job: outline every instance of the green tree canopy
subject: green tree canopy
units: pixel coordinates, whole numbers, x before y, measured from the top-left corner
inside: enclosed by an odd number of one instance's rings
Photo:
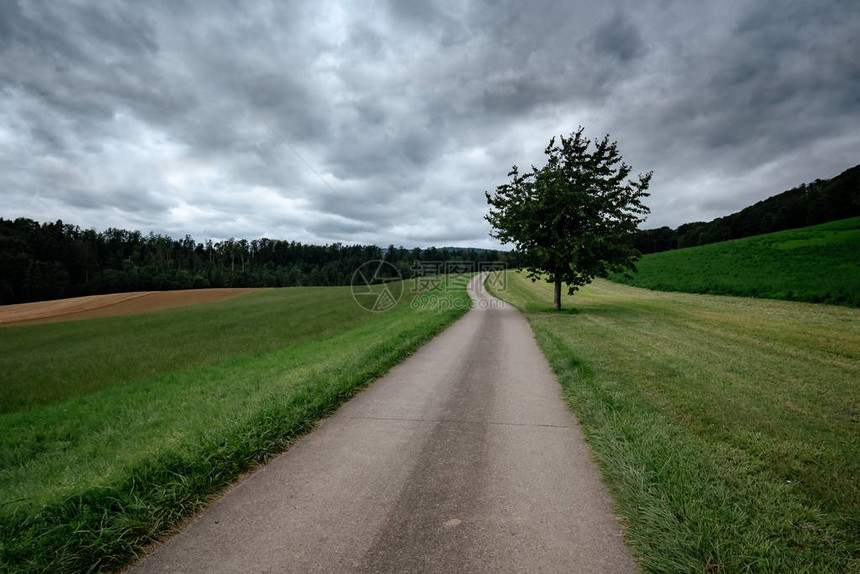
[[[495,230],[491,235],[504,243],[512,243],[524,254],[528,276],[533,280],[544,278],[555,285],[554,304],[556,309],[561,309],[561,283],[567,284],[569,295],[598,276],[630,267],[639,255],[633,244],[633,234],[650,210],[641,202],[646,196],[652,173],[640,174],[637,180],[628,180],[632,168],[623,162],[615,141],[610,142],[608,135],[599,141],[583,137],[584,127],[566,137],[552,138],[545,151],[547,164],[521,176],[516,165],[508,174],[512,181],[497,187],[494,194],[486,193],[490,209],[486,218]]]

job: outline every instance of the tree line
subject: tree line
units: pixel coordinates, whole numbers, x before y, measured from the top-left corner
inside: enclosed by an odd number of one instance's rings
[[[368,261],[383,260],[392,264],[404,279],[436,268],[443,273],[448,265],[455,262],[516,264],[516,254],[502,251],[444,248],[412,249],[390,246],[386,249],[373,245],[313,245],[292,241],[264,238],[198,242],[188,235],[179,240],[164,235],[112,228],[99,232],[62,222],[42,223],[26,218],[0,219],[0,304],[8,304],[116,292],[222,287],[268,287],[348,285],[359,266]]]
[[[641,253],[651,253],[718,242],[813,225],[860,215],[860,164],[829,180],[818,179],[811,183],[802,185],[759,202],[736,213],[707,222],[695,222],[682,225],[675,229],[665,227],[637,231],[634,242],[636,247]]]

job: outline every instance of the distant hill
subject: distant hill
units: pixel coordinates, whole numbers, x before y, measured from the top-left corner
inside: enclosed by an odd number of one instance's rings
[[[436,248],[440,251],[446,251],[456,253],[467,251],[478,253],[484,253],[497,251],[483,248],[469,247],[463,247],[447,246],[445,247]]]
[[[860,164],[829,180],[817,180],[809,184],[804,184],[759,202],[736,213],[707,222],[686,223],[674,230],[668,227],[639,231],[634,242],[641,253],[651,253],[736,239],[839,220],[860,215]]]
[[[631,285],[655,290],[721,294],[826,303],[860,307],[860,216],[814,226],[645,255],[637,264],[637,272],[629,276],[613,275],[609,279]]]

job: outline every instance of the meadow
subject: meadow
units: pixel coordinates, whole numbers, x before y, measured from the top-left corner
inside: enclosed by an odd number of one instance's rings
[[[459,303],[443,309],[408,305],[415,294],[407,292],[396,310],[371,314],[355,304],[347,288],[290,288],[269,290],[228,301],[125,317],[0,329],[2,360],[4,413],[0,414],[0,571],[79,572],[117,569],[140,553],[145,546],[173,530],[231,482],[280,451],[361,389],[462,315],[469,306],[462,277],[434,288]]]
[[[637,264],[637,271],[630,276],[615,274],[609,278],[614,281],[649,289],[698,293],[721,294],[835,304],[860,307],[860,216],[814,226],[705,245],[645,255]]]
[[[576,414],[615,500],[628,539],[646,572],[860,572],[860,385],[860,310],[846,307],[744,298],[649,291],[600,280],[563,300],[563,311],[553,312],[551,285],[529,281],[524,275],[508,271],[507,291],[497,294],[522,309],[560,382],[569,408]]]
[[[232,356],[264,352],[310,340],[370,321],[375,317],[354,302],[347,287],[294,287],[268,290],[228,301],[129,316],[29,326],[0,328],[0,371],[5,379],[0,389],[0,414],[69,398],[190,367],[207,365]]]

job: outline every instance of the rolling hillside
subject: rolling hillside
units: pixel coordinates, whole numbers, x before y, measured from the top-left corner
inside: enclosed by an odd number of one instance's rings
[[[636,246],[643,254],[708,244],[826,223],[847,218],[860,216],[860,165],[856,165],[831,179],[819,179],[783,192],[758,202],[739,211],[707,222],[690,222],[673,229],[668,227],[640,230],[635,239]]]
[[[611,280],[654,290],[720,294],[816,302],[860,307],[860,216],[819,225],[689,248],[645,255],[637,265],[637,272],[628,277],[618,274],[610,276]]]

